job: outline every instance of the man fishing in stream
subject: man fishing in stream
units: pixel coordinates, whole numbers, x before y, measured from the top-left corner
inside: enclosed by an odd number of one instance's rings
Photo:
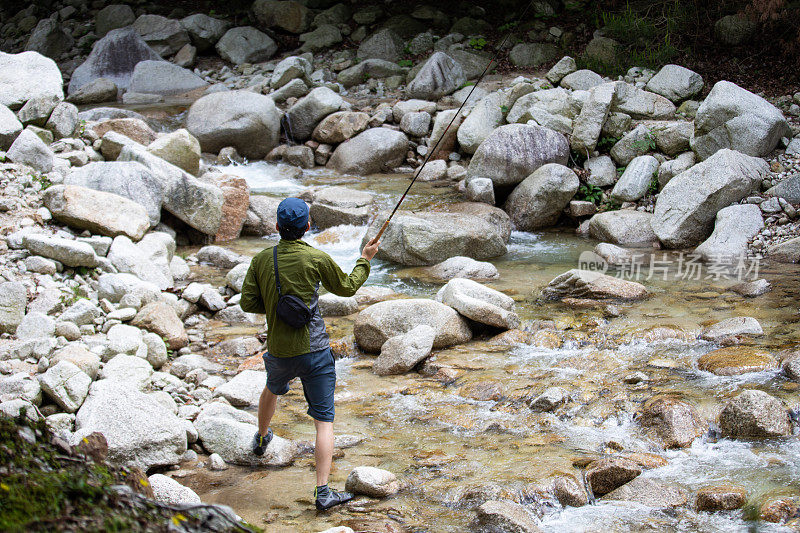
[[[299,198],[286,198],[277,207],[277,225],[282,240],[274,247],[265,249],[254,257],[244,279],[240,305],[245,312],[265,313],[268,327],[267,351],[263,356],[267,373],[267,383],[260,397],[258,412],[258,430],[252,441],[252,453],[262,456],[274,435],[269,425],[276,410],[278,396],[286,394],[293,379],[299,377],[302,383],[309,414],[314,420],[316,431],[315,455],[316,473],[315,506],[320,512],[351,500],[354,495],[327,487],[334,445],[334,391],[336,380],[335,364],[324,322],[317,304],[320,284],[328,291],[339,296],[351,297],[366,281],[370,272],[370,262],[378,251],[380,235],[368,242],[351,273],[345,274],[328,254],[314,248],[300,239],[311,227],[308,206]]]

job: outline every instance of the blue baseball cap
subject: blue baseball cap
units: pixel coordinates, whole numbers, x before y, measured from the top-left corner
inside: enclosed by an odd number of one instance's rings
[[[305,229],[307,225],[309,217],[309,210],[307,205],[302,199],[291,197],[283,200],[279,205],[277,209],[277,219],[278,225],[282,228],[286,228]]]

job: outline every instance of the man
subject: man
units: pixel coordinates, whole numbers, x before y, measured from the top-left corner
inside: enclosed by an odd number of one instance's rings
[[[264,250],[254,257],[244,279],[240,305],[245,312],[266,313],[268,332],[267,351],[263,357],[267,373],[267,382],[260,398],[258,413],[258,430],[253,441],[253,454],[263,455],[274,434],[269,426],[277,405],[277,397],[288,392],[290,380],[300,377],[308,407],[308,414],[314,419],[316,431],[315,459],[316,475],[315,504],[318,510],[325,510],[350,500],[353,495],[328,488],[327,484],[332,461],[334,442],[333,428],[334,412],[335,365],[324,323],[318,308],[318,289],[320,284],[331,293],[341,296],[352,296],[369,277],[370,261],[377,252],[379,243],[375,238],[366,245],[351,274],[345,274],[329,255],[300,240],[311,227],[307,204],[298,198],[287,198],[278,205],[276,228],[282,237],[277,246],[277,270],[274,264],[275,255],[272,248]],[[300,298],[310,311],[311,321],[297,329],[278,316],[277,306],[279,298],[279,288],[281,295],[293,295]],[[279,277],[279,285],[275,281],[276,269]]]

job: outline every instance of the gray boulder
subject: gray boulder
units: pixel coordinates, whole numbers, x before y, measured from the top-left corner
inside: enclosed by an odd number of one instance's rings
[[[569,56],[565,56],[555,64],[547,73],[545,77],[554,85],[559,83],[565,76],[577,70],[575,59]]]
[[[178,20],[170,19],[162,16],[149,14],[145,14],[138,17],[134,23],[133,27],[146,43],[158,54],[162,57],[167,57],[175,54],[184,46],[190,42],[188,33]]]
[[[310,208],[310,215],[313,222],[319,229],[323,229],[338,225],[347,224],[357,226],[361,226],[368,223],[374,196],[369,193],[343,187],[328,187],[315,195],[313,203]]]
[[[496,201],[494,190],[494,185],[491,179],[487,178],[479,178],[475,177],[466,182],[464,193],[466,199],[470,202],[482,202],[490,205],[494,205]]]
[[[722,149],[705,161],[694,166],[671,180],[663,189],[657,199],[651,226],[662,243],[671,248],[679,248],[698,244],[710,234],[714,218],[722,208],[739,201],[758,188],[768,171],[768,164],[760,159],[748,156],[732,150]]]
[[[23,284],[19,282],[4,282],[0,284],[0,333],[14,333],[24,318],[27,302],[27,290]]]
[[[480,262],[468,257],[459,257],[450,258],[439,264],[425,269],[426,274],[434,278],[441,280],[448,281],[454,278],[460,278],[480,280],[484,280],[495,279],[499,277],[499,273],[496,267],[488,262]]]
[[[222,58],[235,64],[263,62],[271,58],[277,50],[277,44],[269,36],[253,27],[248,26],[229,29],[216,44],[216,50]]]
[[[404,334],[390,338],[382,345],[379,357],[373,363],[373,372],[381,376],[406,373],[430,355],[436,334],[435,330],[431,327],[423,324],[416,327]]]
[[[477,514],[473,526],[476,531],[491,531],[519,533],[538,533],[542,531],[537,524],[537,520],[533,513],[521,504],[505,500],[489,500],[477,507]]]
[[[442,52],[435,52],[426,62],[406,88],[406,93],[409,97],[427,100],[436,100],[459,89],[467,80],[462,68],[454,59]]]
[[[44,127],[53,133],[56,140],[72,136],[76,129],[78,124],[78,109],[74,104],[66,102],[60,102],[53,110]]]
[[[184,170],[190,174],[194,175],[198,175],[200,170],[201,148],[199,141],[195,138],[185,129],[179,129],[170,133],[161,136],[147,146],[147,151]]]
[[[19,399],[29,402],[35,405],[40,405],[42,398],[40,384],[26,372],[19,372],[7,377],[0,378],[0,402]]]
[[[56,260],[69,267],[96,267],[98,260],[94,250],[88,243],[57,237],[35,234],[28,234],[23,237],[23,246],[28,249],[31,253]]]
[[[346,141],[368,128],[370,117],[367,113],[346,111],[339,111],[331,114],[324,118],[315,128],[311,137],[317,142],[329,144],[337,144]]]
[[[242,231],[242,235],[249,235],[260,236],[277,234],[275,227],[277,220],[276,210],[281,200],[272,197],[260,195],[251,195],[247,216]]]
[[[369,129],[344,142],[337,147],[326,166],[339,172],[360,175],[374,174],[384,171],[388,171],[398,166],[404,161],[408,147],[408,138],[401,132],[379,127]]]
[[[79,299],[62,313],[58,320],[65,322],[71,322],[79,326],[93,324],[96,319],[103,315],[102,310],[88,299]]]
[[[597,85],[589,90],[589,95],[582,107],[580,113],[573,122],[572,135],[570,139],[570,144],[572,149],[582,153],[590,153],[594,151],[609,113],[615,92],[615,85],[610,83]]]
[[[697,73],[679,65],[669,64],[661,68],[661,70],[647,82],[646,90],[663,96],[676,103],[689,99],[698,94],[702,89],[704,83],[702,77]]]
[[[300,40],[303,44],[300,49],[304,52],[317,52],[328,48],[342,42],[342,34],[339,28],[331,24],[322,24],[313,31],[306,33],[300,35]]]
[[[222,397],[229,401],[233,406],[240,407],[257,407],[259,402],[260,395],[264,389],[267,377],[266,372],[251,370],[244,370],[238,374],[228,382],[216,388],[214,395]]]
[[[486,287],[475,281],[461,278],[451,279],[437,294],[435,299],[455,309],[460,314],[476,322],[503,329],[517,329],[521,321],[515,311],[515,304],[512,298],[498,291]]]
[[[338,94],[326,87],[318,87],[297,102],[286,112],[285,120],[289,135],[296,141],[303,141],[309,139],[314,129],[323,118],[334,112],[339,110],[343,103],[343,99]]]
[[[733,262],[745,258],[750,240],[760,233],[764,226],[764,221],[760,210],[757,205],[751,204],[734,205],[721,209],[717,214],[713,234],[695,249],[695,254],[700,256],[704,260],[720,263],[727,262]]]
[[[723,17],[717,21],[714,26],[714,35],[717,40],[726,45],[733,46],[741,45],[751,39],[759,27],[755,21],[751,20],[745,15],[741,15],[737,13]]]
[[[28,39],[25,50],[37,52],[45,56],[55,59],[59,59],[62,54],[68,51],[74,45],[74,40],[70,32],[66,31],[56,18],[49,18],[40,20]]]
[[[98,78],[89,82],[69,96],[67,100],[76,105],[84,105],[108,102],[116,102],[119,90],[115,82],[107,78]]]
[[[431,115],[423,111],[418,112],[411,112],[404,115],[400,123],[400,129],[411,137],[414,138],[419,138],[427,135],[431,122]]]
[[[89,392],[89,388],[92,382],[92,378],[71,362],[61,361],[48,369],[44,374],[39,376],[39,381],[43,391],[60,407],[68,413],[74,413],[81,407]]]
[[[127,27],[109,31],[107,35],[95,43],[89,56],[73,73],[69,85],[68,91],[71,95],[95,79],[104,78],[111,80],[122,90],[128,90],[135,66],[141,61],[150,60],[161,60],[161,56],[148,45],[132,27]]]
[[[719,423],[723,436],[738,438],[772,438],[792,435],[792,426],[787,409],[779,399],[759,390],[744,390],[726,404],[719,416]]]
[[[658,241],[651,227],[652,213],[628,209],[611,211],[595,214],[589,221],[589,233],[591,237],[601,241],[627,246],[632,245],[647,245]]]
[[[498,92],[490,94],[479,101],[472,109],[458,128],[457,133],[458,142],[462,150],[469,154],[474,154],[483,141],[487,139],[495,129],[504,124],[505,118],[502,111],[501,106],[504,95]]]
[[[188,112],[186,126],[188,130],[200,143],[203,151],[217,153],[224,147],[233,146],[242,156],[252,159],[262,159],[277,145],[280,132],[280,113],[271,98],[248,91],[230,91],[207,95],[194,102]]]
[[[207,82],[189,70],[182,68],[175,64],[163,61],[146,60],[140,62],[135,66],[128,91],[141,93],[167,95],[181,94],[209,86]]]
[[[39,136],[29,129],[24,129],[16,138],[7,152],[7,156],[10,161],[19,164],[27,165],[40,172],[47,173],[53,170],[55,162],[55,155],[48,145],[43,142]]]
[[[183,27],[188,33],[192,43],[200,54],[212,49],[216,44],[231,27],[231,23],[200,13],[184,17],[180,22]]]
[[[681,121],[665,121],[661,122],[652,122],[647,125],[656,143],[658,150],[669,156],[673,156],[690,150],[690,142],[693,134],[694,128],[691,122]]]
[[[588,158],[584,164],[584,169],[589,171],[590,175],[586,179],[586,183],[599,187],[606,187],[614,184],[617,179],[617,175],[616,166],[611,158],[605,155]]]
[[[785,179],[776,185],[767,190],[766,194],[770,196],[782,198],[788,202],[794,204],[800,203],[800,174],[795,174]],[[800,137],[796,139],[800,142]]]
[[[400,484],[395,474],[386,470],[367,466],[360,466],[353,469],[349,475],[345,483],[345,489],[350,492],[363,495],[374,498],[384,498],[392,495],[396,493],[400,490]]]
[[[17,137],[22,131],[23,127],[22,123],[18,120],[16,115],[4,105],[0,105],[0,150],[8,150],[9,148]]]
[[[472,333],[465,319],[453,309],[436,301],[423,299],[407,299],[385,301],[373,305],[360,312],[356,318],[354,326],[355,339],[360,348],[370,353],[378,353],[388,339],[405,334],[421,325],[428,325],[436,331],[433,348],[443,348],[467,342],[472,338]]]
[[[154,474],[148,477],[148,482],[153,491],[153,497],[155,501],[170,505],[179,505],[183,504],[192,505],[198,505],[202,504],[200,497],[191,489],[179,483],[173,479],[162,474]]]
[[[132,25],[135,20],[135,15],[132,8],[127,5],[113,4],[100,9],[95,16],[95,34],[102,39],[109,31],[120,28]]]
[[[582,69],[568,74],[561,79],[560,84],[563,87],[574,91],[577,90],[589,90],[596,86],[600,85],[604,83],[603,77],[593,71],[586,69]]]
[[[43,313],[35,311],[30,311],[25,316],[20,323],[16,330],[16,335],[18,339],[31,339],[47,337],[52,337],[55,333],[55,321],[50,317]]]
[[[276,90],[284,86],[293,79],[301,79],[308,84],[311,84],[310,79],[313,69],[311,63],[305,58],[297,56],[291,56],[284,59],[276,65],[269,84]]]
[[[568,168],[560,164],[548,163],[538,168],[516,187],[508,198],[505,208],[517,228],[522,231],[531,231],[545,227],[555,225],[561,213],[578,190],[580,182],[576,174]]]
[[[181,419],[151,396],[130,388],[119,382],[104,380],[93,384],[87,397],[76,416],[76,431],[71,442],[76,445],[84,437],[94,432],[98,432],[104,435],[108,444],[108,458],[111,462],[129,467],[137,467],[146,470],[154,467],[178,464],[187,448],[187,434]]]
[[[721,81],[716,83],[709,94],[700,106],[695,117],[695,130],[692,142],[692,148],[700,160],[706,159],[719,150],[729,148],[750,156],[763,157],[773,150],[782,137],[788,136],[789,126],[781,111],[762,98],[728,81]]]
[[[518,184],[540,167],[549,163],[567,164],[569,156],[569,144],[564,136],[556,132],[539,126],[518,124],[509,124],[497,128],[478,148],[470,163],[467,172],[468,177],[485,177],[491,179],[496,186],[510,186]]]
[[[646,155],[654,149],[655,139],[650,130],[645,124],[639,124],[631,131],[627,133],[614,145],[610,151],[610,156],[621,166],[626,166],[635,158],[639,156]]]
[[[645,287],[638,283],[621,279],[597,272],[588,270],[573,269],[554,278],[542,292],[543,298],[550,300],[559,300],[565,297],[599,299],[639,300],[646,297],[648,293]]]
[[[785,242],[773,245],[768,248],[768,255],[775,261],[786,263],[796,263],[800,262],[800,237],[796,237]]]
[[[635,157],[628,165],[611,192],[611,197],[623,201],[634,201],[638,200],[646,195],[654,179],[657,179],[657,173],[659,166],[659,162],[654,156],[647,155]]]
[[[138,243],[133,243],[127,236],[119,236],[114,239],[108,254],[108,259],[120,273],[131,273],[144,281],[152,283],[162,290],[172,287],[174,282],[169,265],[174,249],[170,250],[163,236],[167,234],[155,232],[149,234]]]
[[[303,3],[295,1],[257,0],[251,7],[253,13],[260,24],[267,28],[278,28],[285,31],[296,34],[300,33],[306,30],[309,24],[311,17],[309,10]]]
[[[342,297],[329,293],[320,296],[318,302],[320,312],[323,317],[336,316],[349,316],[359,311],[359,305],[357,300],[354,296],[350,297]]]
[[[672,118],[676,110],[675,105],[668,99],[660,95],[640,89],[630,84],[623,82],[616,82],[616,93],[611,111],[624,113],[631,116],[633,119],[656,120],[663,120]]]
[[[347,88],[364,83],[365,78],[373,78],[380,79],[404,74],[404,69],[395,63],[379,59],[366,59],[348,68],[341,71],[337,76],[337,81]]]
[[[518,43],[513,47],[509,53],[509,61],[514,65],[521,68],[539,67],[556,59],[560,53],[559,48],[553,44],[547,43]]]
[[[0,104],[14,110],[21,108],[28,100],[39,97],[52,97],[62,101],[64,96],[63,89],[63,80],[60,70],[53,60],[33,51],[16,54],[8,54],[0,51]]]
[[[395,32],[390,29],[382,29],[363,41],[359,47],[357,53],[357,57],[364,59],[381,59],[387,61],[395,62],[399,60],[403,53],[404,42]]]

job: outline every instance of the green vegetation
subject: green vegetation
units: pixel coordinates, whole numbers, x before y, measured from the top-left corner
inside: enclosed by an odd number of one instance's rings
[[[599,152],[608,152],[619,140],[618,138],[609,136],[602,136],[599,140],[596,147]]]
[[[581,201],[588,201],[596,205],[600,204],[603,194],[603,190],[597,186],[589,184],[584,184],[579,187],[577,194],[575,195],[575,199]]]
[[[404,59],[399,61],[398,60],[397,64],[402,67],[409,67],[407,68],[413,67],[413,61],[410,59]]]
[[[507,23],[506,23],[498,27],[498,32],[504,33],[518,26],[519,22],[520,21],[515,21]]]
[[[621,209],[621,204],[617,199],[609,198],[599,206],[599,212],[615,211]]]
[[[474,38],[469,41],[468,45],[472,48],[476,50],[482,50],[486,47],[487,43],[487,42],[484,38],[480,37],[478,38]]]
[[[657,194],[659,190],[658,172],[656,170],[652,175],[648,190],[648,194],[653,195]]]
[[[50,187],[52,183],[47,177],[40,173],[36,172],[30,172],[29,176],[32,182],[40,184],[40,189],[43,191]]]
[[[60,300],[63,306],[68,307],[74,304],[79,300],[84,299],[88,299],[86,294],[84,293],[79,285],[75,285],[77,286],[71,288],[71,292],[66,294],[62,294],[61,298]]]
[[[509,112],[509,110],[508,106],[504,105],[501,105],[500,108],[501,112],[505,115]]]
[[[635,150],[639,152],[651,152],[656,150],[657,144],[655,138],[651,133],[647,133],[643,139],[639,140],[633,142],[632,145]]]

